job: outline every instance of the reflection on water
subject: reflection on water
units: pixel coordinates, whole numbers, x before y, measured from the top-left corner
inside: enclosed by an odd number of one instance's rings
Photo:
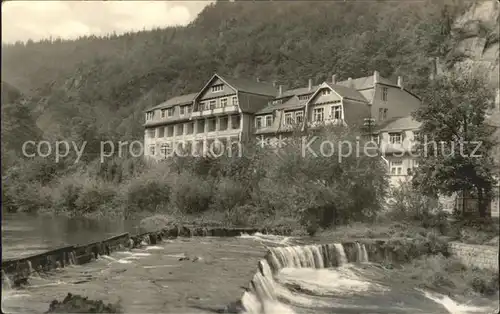
[[[116,220],[112,221],[77,218],[29,215],[25,214],[4,214],[2,218],[2,248],[3,258],[11,258],[39,253],[51,249],[67,245],[82,244],[102,240],[108,237],[125,232],[135,232],[136,221],[130,221]]]

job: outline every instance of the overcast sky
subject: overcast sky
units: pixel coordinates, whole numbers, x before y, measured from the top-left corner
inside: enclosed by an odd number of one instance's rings
[[[185,25],[192,21],[203,8],[213,1],[85,1],[16,1],[2,2],[2,42],[25,41],[29,39],[37,40],[51,37],[72,38],[90,34],[103,35],[114,32],[121,33],[126,31],[148,29],[160,26]]]

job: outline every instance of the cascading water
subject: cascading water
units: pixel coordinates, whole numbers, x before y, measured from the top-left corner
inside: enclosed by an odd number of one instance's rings
[[[1,275],[2,277],[2,291],[11,290],[12,288],[12,283],[10,279],[2,269]]]
[[[334,244],[334,245],[337,251],[339,258],[338,262],[339,266],[341,266],[348,263],[348,262],[343,245],[338,243]]]
[[[272,313],[275,311],[282,312],[294,313],[291,309],[278,301],[282,298],[293,298],[295,295],[280,283],[276,281],[274,276],[283,269],[304,268],[309,268],[320,269],[335,266],[341,266],[349,262],[342,244],[334,244],[332,245],[319,245],[299,246],[277,247],[270,249],[265,259],[259,261],[258,270],[250,284],[250,288],[244,294],[241,300],[243,306],[248,314]],[[359,259],[363,261],[367,261],[366,250],[362,244],[358,244],[357,247]]]
[[[72,265],[76,265],[76,257],[74,252],[73,251],[69,253],[69,264]]]
[[[365,245],[358,242],[356,242],[357,256],[358,260],[357,261],[361,263],[366,263],[370,260],[368,260],[368,256]]]

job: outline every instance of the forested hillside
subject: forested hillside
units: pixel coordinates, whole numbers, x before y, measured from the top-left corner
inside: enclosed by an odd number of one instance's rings
[[[257,77],[263,80],[275,80],[290,87],[304,85],[311,76],[317,83],[335,73],[341,78],[369,75],[376,69],[384,76],[391,77],[403,75],[410,88],[417,91],[426,85],[433,66],[431,59],[438,56],[445,60],[454,43],[450,34],[454,19],[469,7],[461,1],[442,1],[420,2],[407,1],[395,2],[251,2],[231,2],[221,1],[209,6],[188,26],[147,31],[103,38],[87,37],[72,41],[55,40],[3,46],[2,79],[23,92],[26,104],[46,138],[67,138],[75,135],[73,124],[83,125],[97,136],[115,139],[142,139],[143,110],[176,94],[197,91],[214,71],[234,75]]]

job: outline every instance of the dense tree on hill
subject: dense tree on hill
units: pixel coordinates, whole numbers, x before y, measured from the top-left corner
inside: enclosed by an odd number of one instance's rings
[[[464,3],[443,0],[422,2],[309,2],[231,2],[219,1],[206,7],[196,19],[186,27],[175,27],[103,37],[88,36],[75,40],[48,40],[3,46],[3,58],[2,75],[25,93],[29,99],[27,106],[36,114],[37,122],[45,132],[44,137],[58,138],[67,136],[67,122],[84,112],[94,118],[85,119],[98,137],[136,139],[142,139],[143,110],[175,95],[197,91],[215,71],[224,74],[254,77],[269,81],[276,81],[289,87],[305,85],[310,76],[318,83],[335,73],[342,78],[370,75],[375,70],[388,77],[403,75],[408,86],[417,92],[425,88],[432,68],[429,58],[448,52],[449,21],[463,11]]]

